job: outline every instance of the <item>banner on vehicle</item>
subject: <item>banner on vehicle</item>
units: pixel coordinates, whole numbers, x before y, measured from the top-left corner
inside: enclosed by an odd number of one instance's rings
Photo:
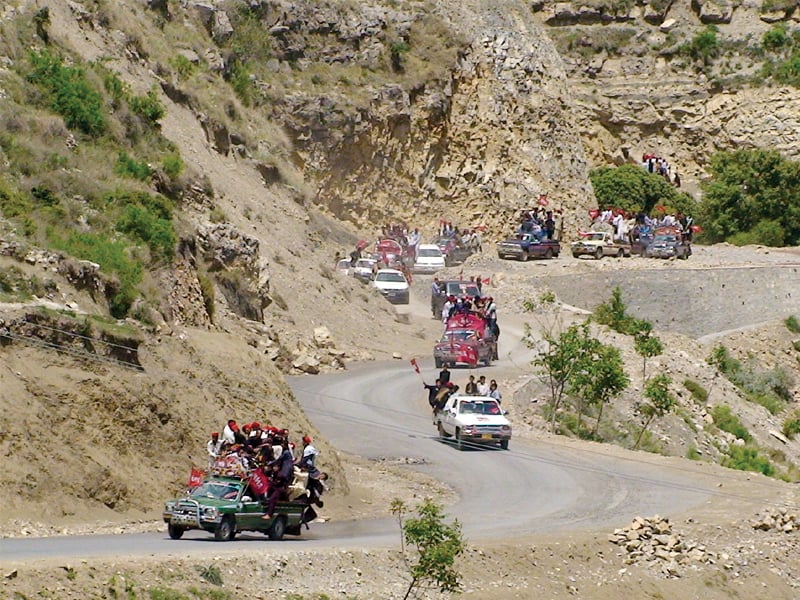
[[[188,487],[190,490],[194,489],[198,487],[202,484],[204,480],[205,472],[199,469],[192,468],[190,474],[189,482],[188,483]]]
[[[250,486],[255,493],[262,496],[266,494],[269,488],[269,482],[267,477],[264,473],[261,468],[253,469],[251,476]]]

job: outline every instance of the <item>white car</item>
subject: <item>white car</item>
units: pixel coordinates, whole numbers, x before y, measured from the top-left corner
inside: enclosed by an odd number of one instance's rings
[[[343,259],[338,261],[336,267],[336,271],[340,274],[346,276],[350,274],[351,264],[350,259]]]
[[[416,273],[434,273],[445,268],[446,264],[445,257],[438,245],[434,244],[420,244],[416,255],[413,270]]]
[[[371,280],[373,276],[373,270],[378,261],[368,258],[362,258],[357,260],[355,266],[350,269],[353,276],[365,282]]]
[[[400,304],[408,304],[410,298],[408,281],[402,272],[394,269],[380,269],[377,272],[371,284],[380,291],[391,303]]]
[[[473,396],[453,395],[448,400],[443,408],[436,414],[436,423],[439,434],[442,438],[454,438],[459,450],[474,444],[499,444],[502,449],[508,449],[510,439],[512,435],[512,427],[498,401],[493,398],[482,396]]]

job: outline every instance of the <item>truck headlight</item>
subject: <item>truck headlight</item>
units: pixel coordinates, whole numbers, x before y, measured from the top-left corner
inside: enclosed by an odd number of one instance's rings
[[[216,507],[203,507],[203,517],[208,520],[215,520],[218,516],[218,511]]]

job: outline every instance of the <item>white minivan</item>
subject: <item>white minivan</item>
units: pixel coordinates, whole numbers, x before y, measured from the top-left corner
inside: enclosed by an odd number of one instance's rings
[[[409,285],[404,274],[400,271],[393,269],[380,269],[377,272],[371,284],[378,289],[392,304],[408,304],[410,299],[409,290]]]
[[[413,267],[413,272],[418,273],[434,273],[445,268],[446,264],[445,257],[438,245],[434,244],[419,244],[417,253]]]

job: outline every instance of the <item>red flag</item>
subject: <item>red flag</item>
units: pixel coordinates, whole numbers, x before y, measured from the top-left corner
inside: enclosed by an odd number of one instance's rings
[[[661,206],[660,204],[655,206],[655,211],[661,213],[662,213],[666,212],[666,208],[662,205]]]
[[[538,205],[542,206],[546,206],[548,205],[548,201],[547,196],[546,194],[540,194],[538,198]]]
[[[415,371],[419,374],[420,374],[420,369],[416,360],[416,358],[412,358],[411,360],[410,358],[410,363],[411,363]]]
[[[261,496],[265,495],[269,488],[269,481],[267,477],[263,472],[261,468],[254,469],[251,475],[250,486],[255,493]]]
[[[196,488],[202,485],[204,478],[205,472],[199,469],[193,468],[192,467],[188,484],[188,488],[191,490]]]
[[[691,231],[695,233],[701,233],[702,231],[702,227],[698,225],[691,225],[690,228]]]
[[[590,209],[588,212],[589,216],[594,220],[595,219],[600,215],[600,211],[597,209]]]

